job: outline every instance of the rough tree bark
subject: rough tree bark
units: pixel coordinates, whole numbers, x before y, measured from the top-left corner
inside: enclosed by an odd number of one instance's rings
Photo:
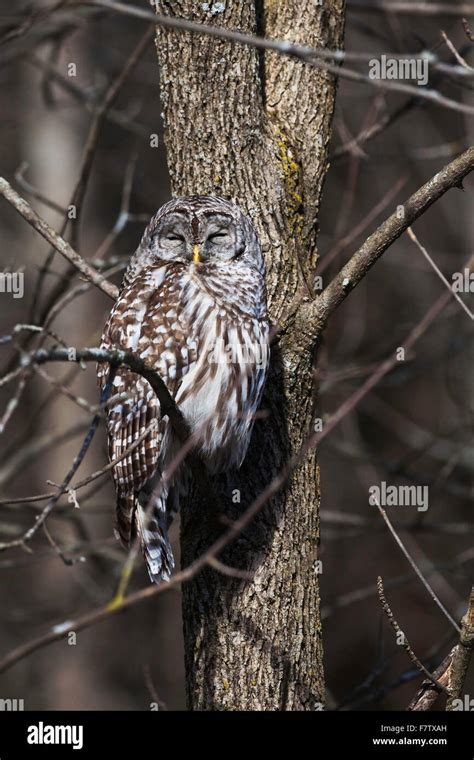
[[[265,254],[269,305],[272,321],[278,322],[296,297],[309,298],[317,256],[316,241],[317,219],[323,182],[328,168],[327,153],[335,95],[334,77],[274,53],[261,54],[251,48],[202,36],[156,28],[168,162],[174,196],[198,193],[221,195],[232,198],[248,212],[257,227]],[[190,709],[247,710],[317,710],[324,701],[324,688],[318,576],[315,563],[318,555],[319,476],[315,452],[310,453],[282,494],[273,499],[221,559],[229,566],[256,572],[251,581],[223,575],[210,567],[182,589],[188,701]],[[313,400],[312,377],[313,348],[305,330],[296,320],[282,335],[272,351],[272,367],[263,404],[267,416],[257,421],[249,455],[240,471],[219,483],[227,519],[238,516],[304,441],[311,428]],[[203,3],[186,0],[156,1],[157,12],[319,47],[338,48],[343,42],[344,0],[325,0],[324,5],[293,0]],[[185,565],[206,548],[219,529],[204,505],[194,500],[182,514],[182,560]]]

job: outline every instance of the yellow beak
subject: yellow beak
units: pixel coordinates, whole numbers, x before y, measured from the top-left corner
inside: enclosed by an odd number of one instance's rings
[[[193,262],[196,263],[200,263],[200,247],[197,243],[193,247]]]

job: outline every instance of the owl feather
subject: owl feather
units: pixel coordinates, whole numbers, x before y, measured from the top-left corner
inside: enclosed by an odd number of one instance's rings
[[[269,324],[267,316],[263,258],[254,227],[237,205],[211,195],[177,198],[166,204],[153,216],[125,273],[121,292],[106,324],[100,347],[107,349],[116,347],[131,351],[144,360],[160,375],[192,430],[195,447],[211,474],[240,466],[246,454],[267,371]],[[115,461],[150,427],[148,434],[112,469],[117,495],[117,531],[125,548],[138,536],[152,582],[168,580],[175,564],[167,532],[182,497],[189,491],[190,475],[184,462],[167,477],[180,446],[168,418],[161,415],[159,401],[147,380],[121,366],[116,373],[107,412],[109,460]],[[108,364],[98,364],[98,385],[103,386],[108,379]]]

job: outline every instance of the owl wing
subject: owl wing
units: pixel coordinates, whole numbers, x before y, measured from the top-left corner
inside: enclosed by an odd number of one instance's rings
[[[107,322],[100,348],[117,347],[135,352],[158,372],[174,398],[183,377],[196,359],[191,352],[181,350],[186,344],[186,325],[180,311],[180,285],[178,273],[172,265],[159,267],[140,276],[122,292]],[[167,418],[161,419],[159,400],[147,381],[126,367],[119,367],[115,376],[107,413],[107,430],[110,461],[119,458],[142,434],[155,421],[154,426],[133,450],[114,466],[113,475],[117,492],[117,527],[123,544],[129,545],[132,530],[135,496],[155,473],[159,462],[168,424]],[[108,364],[98,364],[98,385],[103,387],[108,377]]]

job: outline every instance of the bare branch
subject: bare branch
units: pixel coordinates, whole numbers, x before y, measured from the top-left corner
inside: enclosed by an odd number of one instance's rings
[[[121,89],[129,76],[137,65],[152,36],[152,31],[150,27],[145,33],[126,60],[124,65],[117,76],[108,87],[103,100],[96,111],[89,131],[81,162],[79,173],[69,204],[75,208],[75,217],[72,225],[71,244],[74,249],[79,249],[79,232],[83,205],[102,127],[108,112],[118,96]],[[49,296],[47,302],[40,315],[40,322],[45,321],[49,313],[58,299],[62,296],[67,285],[68,281],[74,270],[71,266],[64,279],[60,281]],[[31,310],[32,317],[36,315],[37,304],[40,300],[45,274],[54,257],[54,247],[48,255],[39,274]],[[61,229],[61,235],[64,235],[70,220],[66,216]]]
[[[144,33],[132,52],[126,60],[125,64],[119,74],[110,85],[100,106],[95,114],[88,136],[81,165],[80,175],[75,186],[70,205],[76,206],[76,216],[73,226],[72,246],[77,247],[79,227],[83,203],[96,151],[101,129],[108,111],[115,101],[127,79],[136,67],[147,46],[151,41],[154,29],[150,28]]]
[[[450,51],[460,66],[464,67],[468,70],[472,71],[473,69],[461,55],[447,35],[442,29],[441,35],[447,46]]]
[[[385,596],[382,578],[379,576],[377,580],[377,588],[379,597],[382,607],[397,635],[397,639],[401,636],[401,644],[414,664],[435,686],[448,693],[449,693],[448,689],[439,682],[435,677],[423,664],[416,655],[403,631],[401,629],[387,601]]]
[[[32,54],[27,54],[23,60],[34,68],[44,72],[45,76],[54,81],[62,90],[68,94],[88,111],[95,115],[101,108],[100,95],[93,91],[92,92],[70,81],[71,78],[64,76],[51,65],[46,62],[41,58]],[[110,108],[105,115],[106,120],[116,124],[125,130],[142,139],[149,139],[150,130],[132,119],[134,118],[125,111]]]
[[[188,424],[183,415],[159,374],[148,364],[133,353],[117,349],[109,350],[90,348],[75,350],[74,362],[90,361],[107,362],[113,366],[125,365],[148,381],[159,400],[162,416],[168,416],[174,431],[182,444],[195,439]],[[24,357],[22,363],[23,368],[48,362],[65,361],[71,361],[70,349],[56,349],[52,350],[41,349]],[[192,450],[188,455],[188,459],[194,478],[201,488],[203,493],[217,505],[217,497],[208,478],[206,469]]]
[[[408,179],[408,175],[402,175],[387,192],[381,199],[361,221],[353,227],[339,240],[337,240],[333,247],[324,257],[318,267],[317,274],[321,275],[332,261],[365,231],[365,230],[387,206],[391,203],[398,193],[406,183]]]
[[[118,295],[118,288],[106,280],[104,276],[92,267],[61,237],[56,233],[52,227],[35,212],[32,208],[11,186],[4,178],[0,176],[0,193],[31,226],[46,240],[68,261],[91,282],[111,298],[115,300]]]
[[[461,298],[457,292],[453,290],[451,285],[428,253],[425,247],[420,242],[410,226],[406,231],[412,241],[413,241],[432,267],[446,287],[452,292],[454,297],[470,318],[472,320],[474,320],[474,316],[468,307]]]
[[[456,647],[453,647],[451,651],[434,672],[433,675],[436,680],[436,684],[430,679],[423,680],[419,690],[406,709],[409,711],[428,711],[436,701],[444,688],[448,687],[449,674],[452,660]]]
[[[433,674],[440,685],[450,689],[452,695],[447,704],[446,710],[453,710],[453,700],[460,697],[467,672],[474,645],[474,589],[471,589],[468,611],[462,621],[460,643],[453,647],[447,656]],[[436,701],[440,693],[440,689],[429,681],[424,681],[407,709],[411,711],[425,711],[430,709]]]
[[[108,381],[102,389],[100,407],[100,411],[94,415],[88,431],[84,439],[80,449],[60,486],[55,494],[44,508],[40,514],[36,516],[34,524],[20,537],[10,542],[0,544],[0,550],[3,550],[18,546],[25,548],[35,535],[39,528],[45,526],[47,518],[51,513],[56,505],[60,497],[67,491],[71,481],[81,464],[89,448],[99,424],[102,415],[102,411],[109,397],[116,369],[116,365],[112,364],[111,370]]]
[[[467,37],[472,42],[474,42],[474,35],[471,30],[470,27],[466,18],[462,18],[462,24]]]
[[[437,2],[413,2],[410,0],[401,1],[393,0],[370,0],[370,2],[364,2],[364,0],[348,0],[348,9],[353,12],[368,11],[373,12],[428,16],[446,15],[450,16],[469,15],[474,15],[474,5],[467,3],[456,4]]]
[[[25,178],[25,174],[28,169],[29,165],[27,161],[23,161],[15,172],[15,180],[24,191],[28,193],[34,198],[54,211],[62,215],[66,215],[66,209],[61,206],[51,199],[45,196],[35,187],[28,182]]]
[[[338,64],[346,60],[367,60],[377,55],[370,54],[362,54],[311,48],[295,44],[287,40],[268,39],[217,26],[207,25],[181,18],[161,15],[124,3],[105,0],[78,0],[78,5],[95,6],[134,17],[141,20],[153,23],[161,27],[210,36],[263,50],[275,51],[282,55],[291,57],[334,75],[348,80],[370,85],[382,91],[391,91],[409,94],[447,108],[466,113],[474,113],[474,107],[448,98],[435,90],[423,88],[397,81],[372,78],[368,75],[352,69],[340,68]],[[471,76],[471,72],[462,67],[453,67],[438,61],[432,54],[428,59],[433,68],[442,70],[445,74],[459,76]]]
[[[461,630],[459,643],[453,655],[449,675],[449,688],[451,696],[447,704],[447,710],[455,710],[454,701],[459,698],[462,693],[470,662],[474,646],[474,586],[472,586],[467,613],[462,620]]]
[[[72,483],[68,490],[77,491],[101,477],[112,469],[121,461],[134,451],[149,434],[155,425],[153,421],[142,432],[121,454],[99,470],[96,471],[76,483]],[[47,493],[34,495],[29,497],[19,497],[16,499],[6,499],[0,500],[0,506],[37,501],[42,501],[54,497],[56,492],[49,492]],[[50,484],[55,485],[58,489],[61,485],[50,481],[46,481]],[[9,548],[8,545],[2,548]]]
[[[460,632],[460,629],[456,622],[444,606],[432,588],[411,556],[395,530],[385,510],[376,502],[377,507],[386,524],[400,549],[410,564],[414,571],[425,587],[433,600],[449,621],[456,631]]]
[[[49,7],[41,8],[29,14],[23,23],[11,30],[10,30],[0,38],[0,42],[4,45],[11,41],[16,39],[29,31],[35,24],[48,18],[48,17],[69,4],[71,0],[59,0]]]
[[[394,213],[375,230],[330,283],[314,301],[301,305],[296,316],[299,329],[311,345],[323,329],[332,313],[358,284],[382,255],[406,229],[451,188],[462,186],[462,181],[474,168],[474,147],[471,147],[447,165],[418,190],[402,205],[403,213]]]

